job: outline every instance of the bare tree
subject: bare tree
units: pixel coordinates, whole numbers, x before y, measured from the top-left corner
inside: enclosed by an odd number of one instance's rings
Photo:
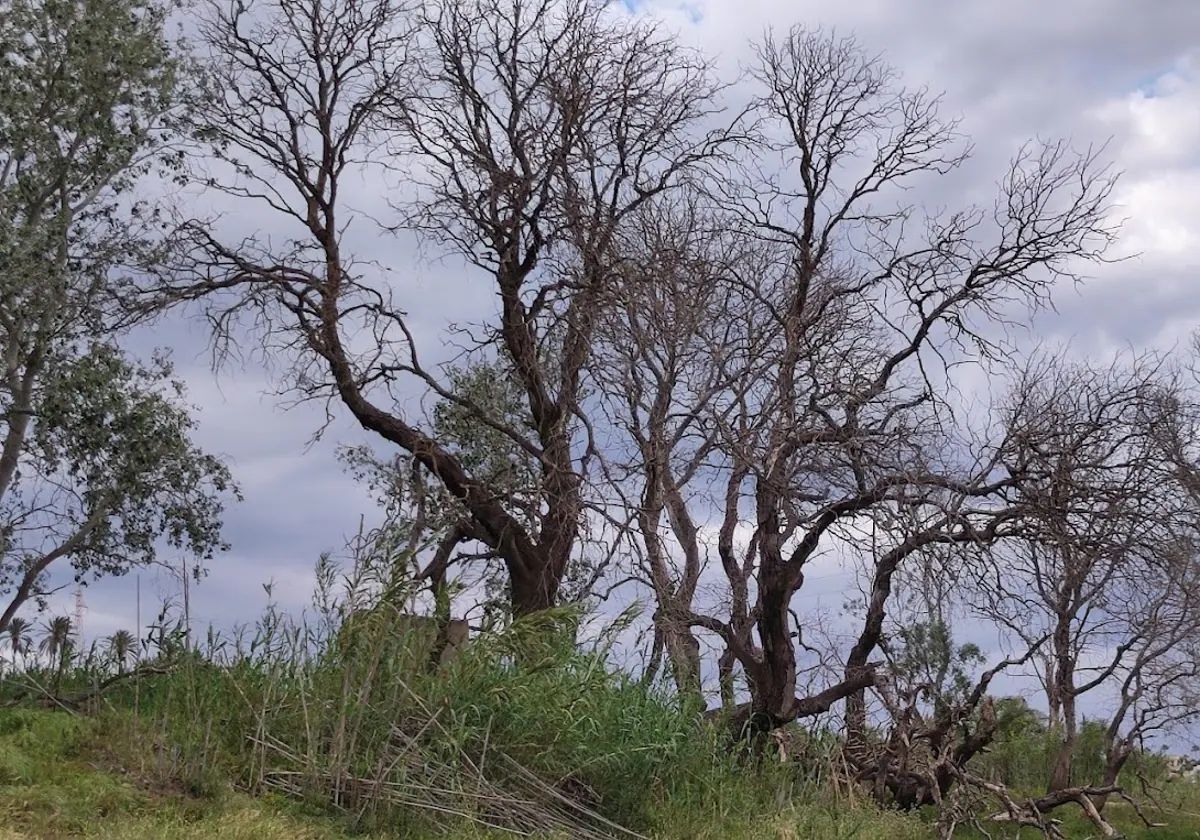
[[[1050,794],[1071,787],[1079,723],[1079,699],[1086,694],[1113,691],[1117,696],[1107,738],[1112,785],[1140,739],[1175,717],[1171,695],[1189,684],[1188,668],[1176,659],[1195,642],[1200,626],[1194,591],[1194,544],[1199,510],[1178,477],[1180,472],[1161,442],[1177,433],[1187,411],[1177,378],[1165,362],[1149,358],[1103,367],[1074,365],[1055,358],[1034,360],[1015,391],[1005,419],[1010,431],[1009,469],[1020,476],[1019,493],[1027,509],[1023,535],[997,551],[974,582],[975,608],[1024,645],[1047,638],[1038,671],[1047,696],[1050,726],[1060,737],[1058,752],[1047,783]]]
[[[894,574],[902,561],[931,546],[985,542],[998,536],[1015,513],[995,503],[1014,479],[998,470],[999,444],[968,448],[952,433],[945,398],[953,387],[950,357],[1004,358],[1004,347],[987,325],[1002,326],[1009,309],[1044,302],[1053,282],[1100,258],[1115,234],[1105,215],[1113,181],[1093,153],[1076,156],[1063,144],[1025,147],[1015,158],[991,210],[976,208],[921,220],[915,207],[887,206],[913,178],[949,173],[966,159],[953,122],[938,118],[936,98],[899,87],[892,70],[851,41],[797,29],[762,42],[753,74],[762,93],[755,104],[767,138],[741,192],[731,188],[723,200],[784,256],[756,281],[753,325],[771,338],[757,381],[736,421],[723,423],[725,468],[735,478],[726,497],[719,550],[735,596],[729,617],[694,615],[691,622],[719,634],[747,678],[752,699],[735,722],[761,730],[825,710],[873,683],[869,656],[878,643]],[[838,539],[855,541],[855,526],[894,521],[893,544],[867,556],[869,587],[864,624],[838,678],[797,697],[797,646],[805,624],[792,618],[792,599],[804,584],[806,566]],[[748,546],[735,548],[732,537],[745,503],[750,504],[753,535]]]
[[[189,225],[191,266],[154,291],[170,300],[204,299],[218,328],[227,336],[237,316],[253,317],[273,348],[294,355],[293,385],[304,395],[339,399],[361,425],[409,453],[460,502],[472,518],[468,537],[485,542],[507,565],[513,611],[523,615],[552,605],[576,542],[584,507],[584,485],[593,450],[579,406],[584,371],[591,357],[595,318],[621,279],[615,235],[630,212],[673,187],[683,174],[713,156],[722,137],[699,130],[717,109],[706,62],[645,23],[621,21],[590,0],[527,3],[522,0],[445,0],[406,10],[384,0],[275,0],[226,12],[213,6],[200,30],[211,51],[211,104],[198,117],[227,160],[237,159],[236,177],[213,177],[210,186],[264,204],[299,226],[302,238],[289,252],[273,249],[257,236],[237,244],[224,243],[206,225]],[[523,392],[528,433],[453,390],[420,360],[406,317],[384,279],[362,274],[342,248],[345,177],[364,168],[366,155],[409,180],[415,195],[393,201],[402,212],[400,225],[464,255],[499,299],[499,313],[483,327],[475,352],[510,367]],[[402,402],[394,388],[414,385],[464,408],[483,424],[511,438],[541,466],[542,499],[536,533],[525,527],[502,494],[465,468],[463,458],[411,415],[390,406]]]
[[[642,565],[634,574],[653,591],[658,606],[654,618],[657,644],[665,649],[679,692],[698,697],[701,692],[701,649],[690,622],[702,576],[715,549],[704,530],[712,510],[720,510],[722,485],[729,478],[710,467],[720,459],[720,421],[727,423],[738,411],[740,396],[754,386],[757,348],[740,344],[746,335],[756,336],[740,321],[755,310],[745,302],[746,276],[754,276],[770,259],[762,243],[746,235],[735,218],[717,211],[699,189],[692,188],[642,209],[622,236],[628,274],[616,304],[602,316],[594,375],[601,415],[622,434],[604,452],[613,480],[611,488],[633,512],[632,529]]]
[[[1131,616],[1128,649],[1112,674],[1116,689],[1108,711],[1104,737],[1104,770],[1102,778],[1075,781],[1119,790],[1126,765],[1155,737],[1186,734],[1200,718],[1200,584],[1194,543],[1165,548],[1163,562],[1152,579],[1143,581],[1137,604],[1129,604]],[[1110,793],[1093,798],[1102,813]]]

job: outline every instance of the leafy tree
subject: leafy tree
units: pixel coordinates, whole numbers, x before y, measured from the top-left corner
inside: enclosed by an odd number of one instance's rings
[[[995,702],[997,721],[997,730],[1001,739],[1011,739],[1028,735],[1045,733],[1046,727],[1045,715],[1030,706],[1025,698],[1017,696],[998,698]]]
[[[55,616],[46,622],[43,638],[39,644],[39,651],[47,656],[56,675],[55,680],[56,688],[60,681],[63,673],[74,649],[73,628],[70,618],[66,616]]]
[[[107,639],[106,645],[108,654],[116,665],[119,673],[123,673],[136,646],[136,641],[132,633],[126,630],[118,630]]]
[[[1022,696],[996,698],[994,705],[996,716],[996,737],[987,752],[976,759],[977,769],[988,778],[1020,790],[1034,790],[1043,785],[1051,757],[1051,744],[1044,714],[1030,706]]]
[[[7,629],[10,647],[14,658],[28,654],[32,646],[32,641],[30,637],[31,627],[27,619],[16,617],[9,622]]]
[[[895,677],[903,679],[915,688],[920,688],[937,706],[948,701],[965,697],[973,686],[973,670],[987,661],[978,645],[971,643],[955,645],[948,623],[939,619],[926,622],[919,622],[896,629],[895,638],[889,646],[891,671]]]
[[[152,558],[159,537],[207,559],[220,547],[221,496],[234,489],[225,466],[190,443],[192,424],[167,360],[156,357],[145,365],[127,358],[116,341],[138,319],[120,304],[129,275],[161,258],[158,211],[132,196],[139,181],[157,168],[169,172],[180,164],[175,130],[179,65],[164,31],[167,8],[142,0],[15,0],[0,9],[0,303],[0,346],[4,360],[0,376],[0,632],[28,600],[44,601],[57,562],[71,563],[76,580],[123,572]]]

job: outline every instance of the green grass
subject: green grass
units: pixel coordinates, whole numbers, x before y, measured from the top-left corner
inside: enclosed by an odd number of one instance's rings
[[[351,837],[334,821],[296,813],[295,806],[272,797],[256,799],[233,793],[204,797],[192,797],[168,780],[140,774],[113,761],[119,756],[133,758],[139,746],[120,739],[133,731],[113,719],[78,717],[55,711],[0,709],[0,840],[91,838],[119,840],[162,840],[166,838],[218,840],[292,838],[299,840]]]
[[[392,791],[408,797],[435,787],[444,791],[426,802],[449,803],[478,818],[501,800],[536,798],[551,790],[580,797],[600,816],[658,840],[933,840],[935,813],[904,814],[874,806],[867,792],[840,782],[837,737],[816,731],[801,739],[804,760],[785,766],[730,753],[721,732],[699,723],[698,710],[610,668],[603,645],[589,652],[574,643],[576,617],[568,609],[479,636],[447,667],[433,674],[420,667],[386,610],[345,632],[344,612],[294,620],[269,610],[247,638],[209,638],[205,644],[160,644],[157,662],[166,672],[116,684],[84,713],[0,706],[0,840],[90,838],[205,838],[328,838],[481,840],[512,835],[485,832],[469,819],[389,795],[355,795],[362,791]],[[1132,840],[1200,840],[1200,786],[1176,784],[1160,799],[1166,811],[1148,813],[1168,827],[1146,830],[1126,804],[1111,804],[1112,822]],[[0,704],[62,676],[61,697],[83,693],[113,674],[113,663],[82,657],[57,673],[23,672],[0,679]],[[979,771],[1000,774],[1016,789],[1036,787],[1047,753],[1043,737],[1023,737],[998,744]],[[1076,806],[1058,809],[1069,838],[1088,838],[1096,834]],[[991,837],[1014,838],[1014,829],[992,825]],[[982,838],[979,832],[960,827],[956,838]],[[993,803],[979,803],[978,813],[991,813]]]
[[[378,840],[420,836],[400,831],[355,832],[347,819],[271,794],[255,797],[227,790],[193,794],[159,757],[163,745],[145,737],[144,724],[120,713],[78,718],[59,711],[0,709],[0,840],[67,840],[72,837],[105,840],[318,840]],[[666,803],[659,817],[669,825],[655,836],[747,840],[796,840],[813,837],[846,840],[917,840],[928,835],[918,820],[858,808],[790,805],[752,817],[740,810],[750,803],[716,793],[707,807],[696,811],[689,802]],[[465,826],[451,834],[457,840],[477,840],[489,836]]]
[[[461,840],[494,838],[466,823],[432,821],[388,810],[361,824],[317,796],[302,801],[252,788],[249,766],[261,761],[237,734],[262,721],[263,697],[273,697],[277,717],[270,731],[321,758],[324,741],[289,729],[305,718],[286,714],[293,705],[278,673],[271,680],[248,669],[225,672],[189,665],[140,687],[137,710],[119,696],[90,715],[26,708],[0,709],[0,840],[90,838],[137,839],[308,838],[384,840],[441,836]],[[473,672],[468,664],[440,683],[441,696],[425,685],[424,702],[457,707],[445,736],[466,748],[481,733],[549,777],[572,767],[603,793],[606,812],[658,840],[931,840],[933,815],[907,815],[876,809],[859,793],[834,790],[804,770],[748,765],[731,757],[694,727],[693,718],[649,692],[592,666],[588,657],[569,657],[528,670],[492,665]],[[1200,789],[1177,783],[1161,797],[1167,812],[1148,811],[1152,819],[1168,823],[1167,828],[1146,829],[1123,802],[1110,805],[1111,820],[1131,840],[1200,840]],[[1095,832],[1075,807],[1060,808],[1068,837],[1091,838]],[[963,827],[955,837],[980,839],[984,835]],[[296,708],[319,702],[321,696],[310,692]],[[992,830],[993,837],[1014,837],[1012,830]],[[1027,829],[1020,838],[1040,836]]]

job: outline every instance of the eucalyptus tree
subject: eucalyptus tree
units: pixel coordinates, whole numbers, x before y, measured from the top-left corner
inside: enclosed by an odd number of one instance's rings
[[[180,64],[164,31],[167,9],[141,0],[15,0],[0,9],[0,389],[0,632],[26,603],[47,597],[56,564],[69,563],[76,578],[122,573],[133,564],[150,561],[159,536],[206,557],[221,546],[219,523],[223,493],[232,488],[226,468],[191,444],[192,423],[167,361],[158,357],[144,363],[129,359],[117,346],[117,338],[137,320],[119,305],[124,278],[160,258],[159,218],[152,204],[135,198],[136,188],[150,174],[170,174],[180,161],[173,144]]]

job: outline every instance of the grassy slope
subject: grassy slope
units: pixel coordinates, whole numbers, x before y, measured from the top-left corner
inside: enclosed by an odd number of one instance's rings
[[[390,840],[391,835],[354,833],[348,825],[275,796],[253,798],[225,790],[190,791],[170,779],[170,757],[143,732],[135,733],[127,719],[119,717],[93,719],[46,711],[0,708],[0,840],[66,840],[70,838],[95,838],[99,840],[242,840],[335,840],[354,837],[364,840]],[[827,807],[805,807],[745,821],[742,837],[781,840],[820,838],[867,840],[920,840],[927,834],[916,821],[863,810]],[[729,837],[728,824],[719,819],[695,821],[680,814],[680,821],[690,824],[679,836],[716,839]],[[467,829],[456,838],[482,838],[480,834]]]
[[[274,796],[255,799],[216,788],[189,791],[172,779],[169,750],[132,728],[128,719],[119,717],[82,718],[52,711],[0,710],[0,840],[95,838],[102,840],[158,840],[162,838],[217,840],[336,840],[353,837],[382,840],[389,836],[356,834],[347,825]],[[746,821],[744,838],[860,840],[916,840],[932,836],[932,831],[914,820],[863,809],[809,805]],[[1125,808],[1117,808],[1118,824],[1129,836],[1173,840],[1200,838],[1200,819],[1177,811],[1168,818],[1170,827],[1147,832]],[[690,824],[678,837],[727,837],[728,823],[717,833],[706,831],[704,823],[687,820]],[[1071,837],[1089,837],[1088,826],[1064,810]]]
[[[271,798],[255,800],[228,792],[196,796],[156,778],[153,755],[137,755],[130,741],[113,742],[128,730],[98,721],[45,711],[1,710],[0,715],[0,840],[91,838],[107,840],[192,840],[286,840],[334,839],[352,836],[332,821],[298,811],[285,802]]]

